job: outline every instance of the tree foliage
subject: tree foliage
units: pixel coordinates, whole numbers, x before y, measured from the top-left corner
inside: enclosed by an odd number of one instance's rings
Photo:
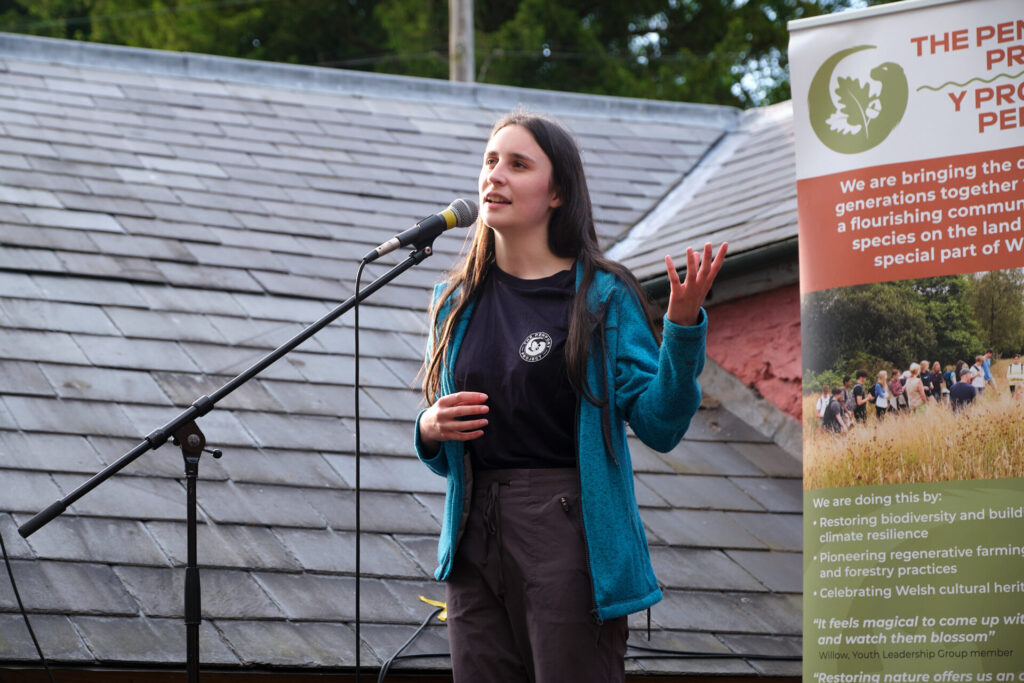
[[[968,297],[979,325],[981,338],[986,348],[992,348],[998,355],[1010,355],[1020,352],[1024,341],[1024,269],[1012,269],[984,273],[971,277]]]
[[[751,106],[788,99],[787,21],[889,0],[608,0],[510,0],[498,3],[477,0],[475,7],[475,57],[478,82],[666,100]],[[0,0],[0,30],[144,47],[439,78],[447,78],[448,3],[440,0]]]
[[[972,301],[976,286],[966,275],[955,275],[908,281],[877,283],[811,293],[805,296],[802,308],[804,367],[810,378],[828,370],[847,375],[862,366],[872,370],[895,366],[902,369],[923,358],[937,360],[945,366],[961,359],[969,361],[984,348]],[[1017,305],[1021,307],[1024,296],[1018,288]]]

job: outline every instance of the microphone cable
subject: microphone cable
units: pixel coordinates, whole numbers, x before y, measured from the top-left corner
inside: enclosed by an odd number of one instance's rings
[[[15,597],[21,614],[37,653],[41,662],[49,677],[50,683],[55,683],[54,676],[42,651],[39,643],[32,627],[19,592],[3,538],[2,530],[0,532],[0,548]]]

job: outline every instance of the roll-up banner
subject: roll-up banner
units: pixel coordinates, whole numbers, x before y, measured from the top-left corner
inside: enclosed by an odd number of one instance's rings
[[[1024,680],[1024,363],[1024,293],[1024,0],[910,0],[791,23],[789,29],[797,176],[804,389],[804,681],[818,683],[964,683]]]

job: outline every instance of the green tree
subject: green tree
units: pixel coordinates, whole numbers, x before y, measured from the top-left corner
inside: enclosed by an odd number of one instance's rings
[[[815,292],[804,296],[802,312],[804,367],[817,373],[829,369],[850,372],[849,361],[862,363],[868,360],[884,366],[893,363],[902,368],[919,358],[923,349],[934,348],[936,335],[926,316],[921,295],[908,282],[883,282]]]
[[[970,361],[983,350],[983,344],[978,335],[979,327],[968,299],[970,284],[967,275],[957,275],[920,279],[912,282],[913,289],[919,294],[927,324],[935,333],[934,347],[921,347],[919,355],[925,358],[938,360],[943,364],[953,364],[957,360]]]
[[[753,106],[788,99],[787,21],[886,0],[606,0],[511,0],[499,3],[476,0],[476,73],[480,82],[668,100]],[[448,3],[437,0],[0,0],[0,30],[145,47],[442,78],[447,78]]]
[[[979,326],[981,338],[985,346],[993,349],[1001,355],[1011,355],[1020,351],[1024,341],[1024,269],[1013,269],[1009,270],[993,271],[970,277],[969,299]]]

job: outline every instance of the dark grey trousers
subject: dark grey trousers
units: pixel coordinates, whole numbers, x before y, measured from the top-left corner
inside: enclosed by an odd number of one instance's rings
[[[447,585],[448,629],[455,683],[515,683],[624,682],[624,658],[628,633],[626,616],[597,623],[582,528],[578,475],[575,469],[523,469],[476,472],[470,513]]]

